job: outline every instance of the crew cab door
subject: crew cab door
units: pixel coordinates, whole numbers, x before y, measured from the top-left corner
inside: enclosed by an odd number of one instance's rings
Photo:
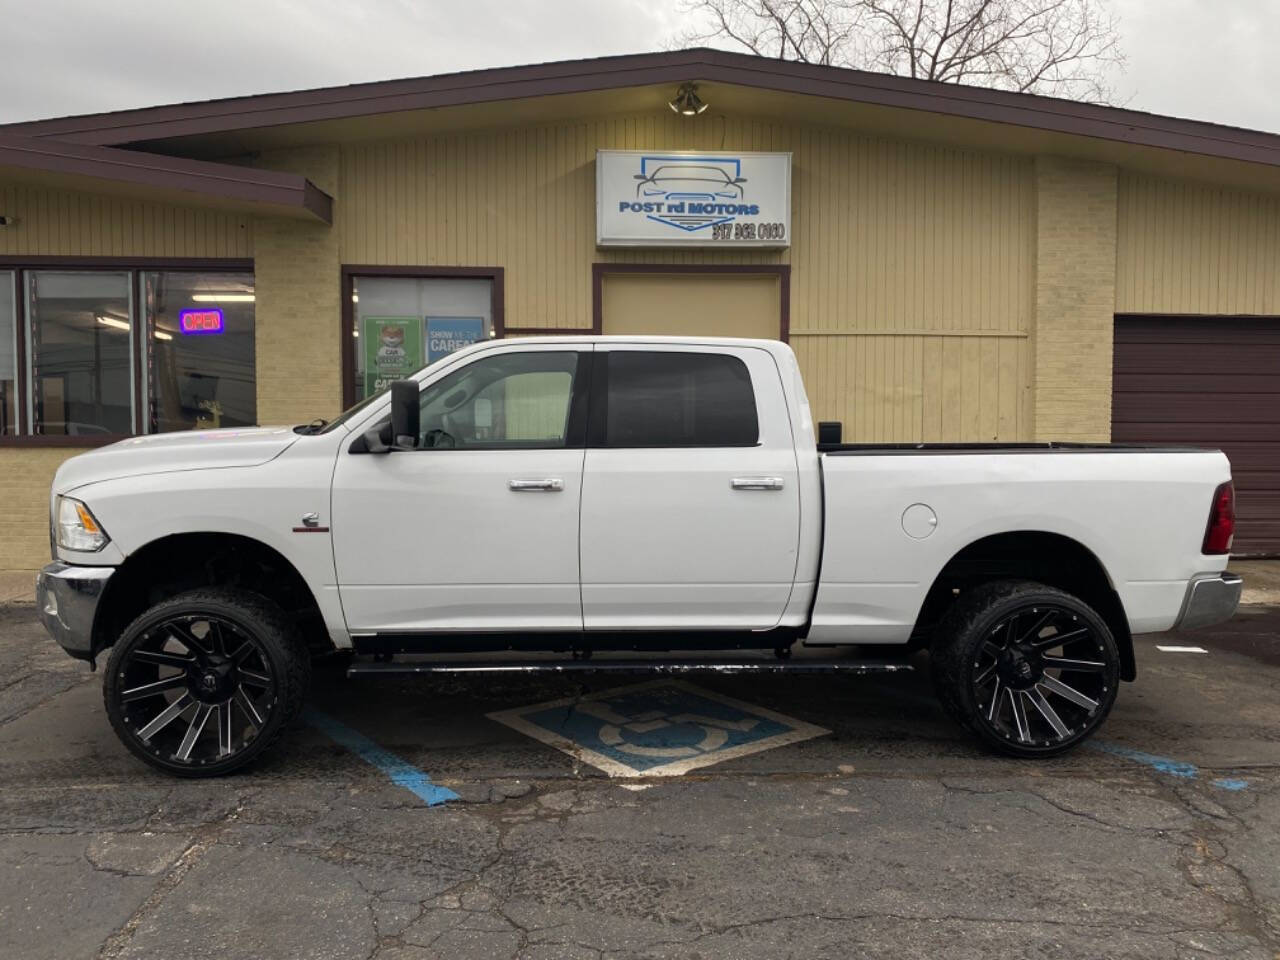
[[[795,579],[800,519],[797,458],[779,372],[771,354],[760,348],[661,344],[598,344],[595,356],[581,517],[581,559],[584,624],[588,630],[687,629],[764,629],[777,625],[784,611]]]
[[[348,452],[355,438],[338,454],[332,490],[332,530],[340,598],[351,633],[407,633],[436,631],[581,630],[578,557],[578,513],[583,463],[589,349],[559,344],[510,346],[487,352],[424,386],[420,393],[420,435],[417,449],[380,454]]]

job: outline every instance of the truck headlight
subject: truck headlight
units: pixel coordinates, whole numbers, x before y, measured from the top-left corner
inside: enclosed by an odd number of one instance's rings
[[[77,499],[63,496],[58,498],[56,526],[58,546],[69,550],[81,552],[96,552],[106,546],[110,539],[87,506]]]

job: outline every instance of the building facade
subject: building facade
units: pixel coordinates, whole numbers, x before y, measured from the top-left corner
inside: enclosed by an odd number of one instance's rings
[[[393,377],[475,338],[576,332],[713,334],[786,338],[798,354],[816,417],[843,421],[851,441],[1135,441],[1222,446],[1232,458],[1239,490],[1241,552],[1280,552],[1280,137],[1122,110],[699,50],[526,67],[0,126],[0,572],[24,578],[49,556],[48,486],[59,463],[81,450],[141,433],[326,419]],[[603,162],[648,161],[634,173],[636,203],[656,198],[682,210],[704,188],[729,227],[663,214],[680,245],[602,235]],[[785,155],[785,208],[757,234],[731,228],[760,191],[762,175],[733,173]],[[707,109],[684,117],[668,104],[690,82]]]

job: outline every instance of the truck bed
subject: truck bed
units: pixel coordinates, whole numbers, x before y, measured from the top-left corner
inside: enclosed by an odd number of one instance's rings
[[[1177,618],[1189,578],[1225,569],[1226,556],[1205,556],[1200,549],[1215,489],[1231,478],[1227,459],[1219,452],[1187,447],[1158,447],[1116,444],[1021,443],[1017,444],[826,444],[819,459],[823,486],[823,550],[809,640],[820,642],[907,642],[928,591],[947,564],[963,550],[988,538],[1015,531],[1062,538],[1087,549],[1100,563],[1121,600],[1133,633],[1167,630]]]

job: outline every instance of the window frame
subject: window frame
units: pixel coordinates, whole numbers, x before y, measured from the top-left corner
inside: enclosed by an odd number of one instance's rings
[[[591,449],[626,450],[681,450],[748,449],[761,447],[765,444],[761,434],[761,417],[755,380],[751,376],[750,365],[735,352],[718,349],[677,350],[647,349],[658,344],[647,345],[639,341],[624,350],[600,349],[594,350],[590,382],[590,394],[587,433],[587,447]],[[612,353],[630,353],[653,354],[673,353],[728,357],[742,364],[748,376],[756,425],[756,439],[752,442],[705,444],[648,444],[642,445],[610,444],[607,432],[608,416],[609,358]]]
[[[0,447],[96,447],[143,435],[146,419],[143,405],[146,371],[145,359],[146,341],[139,331],[146,321],[143,311],[142,272],[166,270],[255,274],[254,259],[227,258],[9,256],[0,254],[0,272],[12,271],[15,298],[14,313],[18,368],[15,387],[19,396],[14,434],[0,436]],[[28,319],[27,312],[28,272],[47,272],[127,273],[131,306],[130,356],[132,400],[132,430],[129,434],[49,435],[31,433],[31,347],[27,335]]]
[[[490,308],[492,339],[503,339],[506,333],[504,314],[505,295],[504,282],[504,268],[499,266],[397,266],[362,264],[343,264],[340,268],[340,339],[342,391],[342,409],[348,409],[358,402],[354,385],[356,346],[352,333],[355,321],[353,302],[355,280],[362,278],[448,279],[486,279],[490,281]]]

